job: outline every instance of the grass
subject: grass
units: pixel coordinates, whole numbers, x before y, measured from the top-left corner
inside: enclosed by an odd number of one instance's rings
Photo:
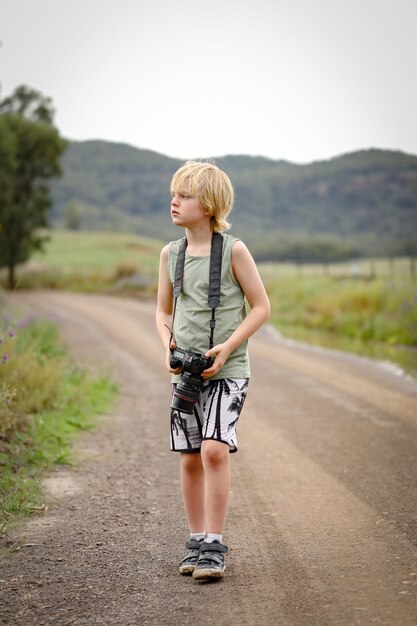
[[[159,255],[163,242],[128,234],[85,231],[80,232],[59,230],[52,230],[50,234],[50,240],[45,244],[44,251],[35,253],[27,264],[19,267],[17,271],[18,287],[24,289],[46,288],[84,292],[128,293],[144,296],[154,294],[156,289]],[[4,269],[0,274],[0,282],[5,286],[6,277]]]
[[[343,277],[309,276],[294,278],[287,275],[264,278],[272,305],[272,322],[281,329],[302,328],[306,330],[320,331],[354,340],[380,342],[393,345],[417,346],[417,282],[406,276],[394,278],[376,278],[372,280],[361,280]]]
[[[32,258],[36,261],[41,262],[46,269],[58,269],[64,272],[74,271],[112,272],[120,264],[131,264],[153,272],[157,270],[157,262],[162,243],[155,240],[130,234],[87,231],[80,232],[60,230],[54,230],[50,240],[46,245],[45,254],[39,253]]]
[[[0,481],[1,511],[0,528],[1,534],[6,533],[9,527],[21,518],[42,511],[41,480],[47,470],[56,465],[73,463],[71,442],[81,431],[93,428],[97,422],[97,415],[107,410],[111,405],[116,393],[115,385],[105,378],[93,378],[83,369],[70,362],[65,350],[59,341],[57,327],[50,321],[38,320],[12,331],[10,323],[2,322],[0,336],[2,340],[2,362],[0,366]]]
[[[351,276],[349,265],[332,266],[331,271],[324,272],[322,267],[304,268],[301,275],[297,268],[288,264],[260,266],[260,270],[270,298],[272,307],[271,322],[285,337],[395,363],[412,376],[417,377],[417,281],[410,273],[409,260],[396,261],[396,274],[392,274],[392,264],[382,261],[369,263],[369,267],[376,271],[377,276],[366,275],[361,278]]]

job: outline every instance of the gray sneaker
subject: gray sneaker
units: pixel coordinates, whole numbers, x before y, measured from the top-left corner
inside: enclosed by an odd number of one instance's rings
[[[228,547],[217,541],[210,543],[204,542],[200,545],[200,549],[197,564],[194,569],[193,574],[193,578],[197,580],[206,580],[214,578],[220,578],[224,576],[225,567],[224,558],[228,551]]]
[[[198,560],[200,548],[203,542],[203,540],[190,539],[185,545],[188,550],[188,552],[184,558],[179,565],[179,570],[180,574],[192,574],[196,566]]]

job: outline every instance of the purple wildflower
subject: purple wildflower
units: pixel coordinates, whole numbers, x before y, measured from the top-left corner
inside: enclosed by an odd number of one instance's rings
[[[9,337],[12,338],[16,335],[15,334],[13,330],[10,330],[9,333]]]
[[[35,313],[31,313],[17,322],[16,326],[19,328],[25,328],[32,324],[32,323],[38,319],[38,317]]]
[[[7,354],[3,354],[2,361],[4,363],[8,360],[8,356]]]

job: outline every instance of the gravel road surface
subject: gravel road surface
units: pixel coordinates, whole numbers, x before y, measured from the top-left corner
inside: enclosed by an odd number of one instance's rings
[[[232,457],[232,492],[224,541],[230,548],[224,580],[202,584],[176,573],[187,533],[180,495],[178,457],[169,451],[168,414],[171,380],[163,365],[164,356],[154,326],[154,303],[110,297],[34,291],[9,297],[12,304],[49,315],[57,320],[74,359],[89,364],[94,371],[108,373],[120,385],[120,397],[112,414],[102,416],[99,429],[82,435],[76,445],[77,466],[57,469],[45,479],[46,514],[29,522],[17,535],[24,545],[0,564],[0,625],[107,625],[322,626],[417,625],[417,384],[369,360],[284,342],[265,328],[251,340],[252,381],[239,426],[239,452]]]

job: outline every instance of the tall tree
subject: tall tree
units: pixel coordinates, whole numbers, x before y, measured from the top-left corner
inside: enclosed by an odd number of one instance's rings
[[[15,269],[17,264],[27,260],[33,250],[40,249],[47,238],[38,231],[48,226],[47,213],[51,203],[48,184],[49,179],[61,175],[60,158],[66,146],[66,141],[62,139],[53,123],[54,112],[51,100],[37,91],[26,86],[20,86],[8,97],[0,101],[0,267],[8,267],[8,284],[10,289],[14,289],[16,285]]]

